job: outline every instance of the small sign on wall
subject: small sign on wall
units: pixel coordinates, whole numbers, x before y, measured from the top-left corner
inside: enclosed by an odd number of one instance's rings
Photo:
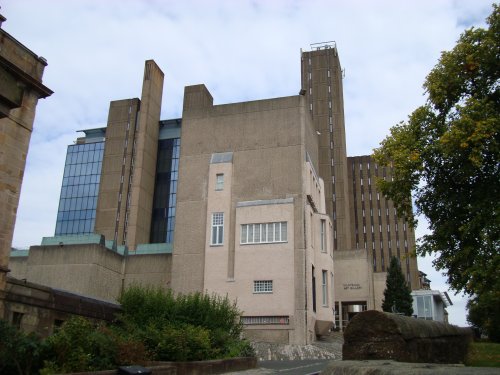
[[[361,285],[358,283],[343,283],[344,290],[355,290],[362,289]]]

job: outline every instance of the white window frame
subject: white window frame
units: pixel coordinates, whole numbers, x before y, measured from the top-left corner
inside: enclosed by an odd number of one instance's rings
[[[224,237],[224,213],[220,212],[216,212],[212,214],[211,237],[211,246],[219,246],[223,245]]]
[[[321,252],[327,252],[326,230],[326,221],[325,219],[321,219],[320,222],[320,248]]]
[[[260,223],[241,224],[240,229],[240,244],[243,245],[259,244],[278,243],[286,243],[288,235],[287,221],[282,222]]]
[[[215,190],[218,191],[222,191],[224,187],[224,174],[222,173],[218,173],[217,175],[216,173],[216,177]]]
[[[328,307],[328,271],[324,270],[322,270],[322,306],[324,307]]]
[[[253,287],[253,293],[256,294],[269,294],[273,293],[273,280],[254,280]]]

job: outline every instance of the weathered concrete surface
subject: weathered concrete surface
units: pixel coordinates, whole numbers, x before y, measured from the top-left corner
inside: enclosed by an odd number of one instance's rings
[[[344,334],[343,359],[348,360],[364,360],[391,359],[403,362],[438,363],[463,363],[467,353],[468,346],[472,339],[472,332],[468,329],[442,323],[417,319],[404,316],[376,311],[367,311],[357,315],[349,324]]]
[[[433,374],[462,375],[470,374],[479,375],[498,375],[500,372],[498,368],[476,367],[466,367],[462,365],[446,365],[423,363],[409,363],[381,360],[370,360],[366,361],[343,361],[333,362],[320,374],[324,375],[391,375],[395,374],[400,375],[435,375]]]
[[[286,360],[324,359],[329,359],[338,361],[342,359],[342,351],[343,335],[339,332],[333,332],[326,336],[325,336],[309,345],[293,345],[272,343],[256,342],[251,342],[254,348],[259,361]]]

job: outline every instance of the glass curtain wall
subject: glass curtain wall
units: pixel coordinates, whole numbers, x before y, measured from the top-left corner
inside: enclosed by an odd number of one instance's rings
[[[97,142],[93,143],[79,144],[68,146],[57,218],[55,235],[80,234],[88,234],[93,233],[95,221],[96,210],[104,148],[104,142]]]
[[[159,140],[158,145],[158,151],[156,177],[152,217],[150,243],[173,243],[175,223],[176,198],[178,174],[180,138],[167,139]]]

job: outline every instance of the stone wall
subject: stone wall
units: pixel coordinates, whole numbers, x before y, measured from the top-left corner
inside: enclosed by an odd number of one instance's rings
[[[99,321],[110,321],[114,319],[114,314],[120,310],[120,306],[110,303],[71,293],[37,284],[8,277],[3,303],[5,304],[4,314],[0,318],[10,322],[26,332],[35,332],[43,336],[49,336],[55,328],[70,317],[75,315],[82,316]]]
[[[455,363],[463,363],[466,356],[469,344],[472,339],[472,330],[438,322],[424,320],[371,310],[361,313],[353,318],[344,333],[343,360],[362,360],[391,359],[402,362]]]
[[[39,57],[5,31],[0,28],[0,75],[1,79],[0,90],[0,229],[0,298],[6,286],[6,277],[10,251],[26,160],[38,99],[50,96],[53,92],[42,84],[42,77],[44,69],[47,64],[45,59]],[[0,314],[2,311],[2,304],[0,299]],[[3,22],[5,18],[0,15]]]

